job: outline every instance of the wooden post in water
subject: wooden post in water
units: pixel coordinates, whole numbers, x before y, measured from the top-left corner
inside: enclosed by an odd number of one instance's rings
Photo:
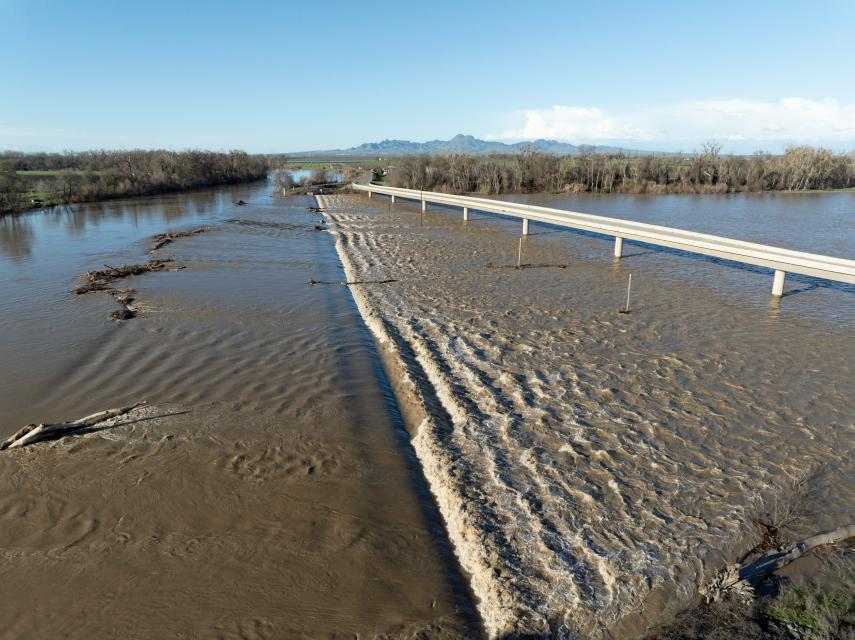
[[[631,281],[633,275],[629,274],[628,283],[626,303],[625,309],[619,312],[627,314],[630,313],[630,303]]]
[[[623,238],[616,235],[615,239],[614,256],[618,258],[622,257]]]
[[[522,235],[525,236],[529,234],[529,219],[524,217],[523,222],[523,226]]]
[[[786,274],[787,273],[781,270],[776,270],[774,275],[772,291],[772,295],[780,298],[783,294],[783,290]]]

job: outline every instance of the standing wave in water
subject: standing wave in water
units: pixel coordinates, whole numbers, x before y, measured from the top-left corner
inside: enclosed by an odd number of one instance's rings
[[[763,281],[734,294],[716,282],[733,280],[733,266],[705,260],[708,278],[701,283],[670,275],[649,260],[633,266],[635,306],[630,315],[616,312],[625,293],[627,267],[604,258],[611,250],[603,240],[585,235],[547,231],[522,241],[526,263],[567,265],[566,269],[487,269],[487,263],[516,262],[518,241],[499,217],[464,222],[441,211],[422,213],[407,205],[386,206],[354,195],[318,196],[327,216],[349,281],[395,280],[390,284],[352,286],[359,309],[385,354],[401,405],[407,406],[413,443],[463,568],[467,571],[490,636],[526,634],[557,637],[638,636],[680,610],[725,560],[751,547],[750,520],[760,506],[799,473],[824,465],[837,471],[809,528],[851,519],[855,502],[853,463],[855,400],[851,317],[809,321],[778,306],[764,307],[746,301],[767,287],[767,281],[749,270],[742,275]],[[662,260],[694,260],[664,253]],[[603,258],[593,257],[598,242]]]

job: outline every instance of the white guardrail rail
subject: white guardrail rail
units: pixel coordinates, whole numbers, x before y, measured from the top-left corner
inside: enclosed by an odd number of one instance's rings
[[[614,237],[615,245],[614,255],[620,259],[623,249],[623,240],[627,239],[757,266],[766,267],[775,270],[772,291],[773,296],[782,296],[786,273],[796,273],[833,281],[855,284],[855,260],[846,259],[802,252],[695,232],[608,217],[491,199],[398,188],[372,184],[355,184],[351,186],[358,191],[367,192],[369,197],[374,193],[392,196],[393,203],[398,198],[420,201],[424,212],[427,202],[462,207],[464,220],[468,220],[469,209],[522,218],[523,224],[523,235],[527,235],[530,220],[583,230]]]

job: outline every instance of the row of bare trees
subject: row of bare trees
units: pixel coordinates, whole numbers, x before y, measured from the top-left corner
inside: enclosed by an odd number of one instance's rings
[[[153,150],[101,151],[26,154],[10,152],[0,155],[0,212],[18,211],[39,198],[51,203],[64,203],[99,200],[117,197],[146,195],[262,179],[267,175],[268,163],[265,157],[238,151],[223,153],[204,151],[181,151]],[[36,175],[18,172],[42,172]]]
[[[788,148],[784,154],[776,155],[760,152],[748,156],[723,155],[718,144],[708,143],[696,154],[664,154],[630,155],[619,153],[595,153],[584,146],[576,156],[556,156],[529,150],[518,155],[484,157],[460,154],[404,158],[391,172],[390,181],[393,185],[408,188],[449,192],[516,193],[534,192],[719,193],[750,191],[836,189],[855,187],[855,153],[835,153],[827,149],[802,146]]]

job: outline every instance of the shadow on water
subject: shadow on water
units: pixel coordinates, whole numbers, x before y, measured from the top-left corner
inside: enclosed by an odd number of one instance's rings
[[[189,410],[169,412],[122,421],[108,425],[98,425],[67,431],[57,433],[51,437],[45,437],[41,440],[36,441],[36,443],[77,438],[83,436],[102,432],[115,430],[120,428],[164,418],[189,414]]]
[[[92,427],[86,428],[66,434],[65,437],[74,437],[106,431],[163,418],[185,415],[190,414],[189,410],[176,411],[147,416],[130,420],[125,420],[111,425],[103,426],[96,425]]]
[[[633,253],[623,253],[621,260],[629,258],[655,254],[657,252],[654,250],[648,250],[646,251],[641,251]]]

